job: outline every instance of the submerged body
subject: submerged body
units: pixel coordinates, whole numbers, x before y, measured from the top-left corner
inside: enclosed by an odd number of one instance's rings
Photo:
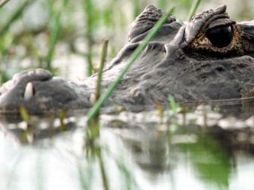
[[[156,36],[149,44],[140,58],[136,61],[106,104],[107,105],[117,104],[122,106],[131,111],[140,111],[151,108],[158,103],[164,105],[167,103],[168,96],[172,95],[178,100],[183,102],[248,97],[254,95],[254,22],[237,23],[229,18],[226,12],[226,7],[222,6],[214,10],[209,10],[197,15],[189,22],[183,24],[176,21],[173,17],[169,17],[167,21],[163,26]],[[0,113],[7,113],[19,112],[20,106],[26,107],[30,113],[41,113],[51,111],[55,111],[66,108],[71,109],[82,109],[92,107],[91,97],[93,97],[95,87],[96,75],[88,78],[81,84],[77,84],[57,77],[53,77],[47,70],[38,69],[34,71],[18,73],[13,79],[5,84],[0,89]],[[135,21],[129,35],[129,41],[105,70],[103,74],[103,89],[106,89],[116,78],[120,70],[124,68],[130,56],[142,41],[150,30],[162,15],[162,11],[152,6],[148,6]]]

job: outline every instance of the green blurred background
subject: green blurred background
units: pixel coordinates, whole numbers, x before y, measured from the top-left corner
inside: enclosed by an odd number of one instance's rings
[[[180,20],[185,20],[194,1],[190,0],[105,0],[56,0],[9,0],[0,10],[0,83],[10,79],[14,73],[24,69],[40,67],[51,70],[55,74],[75,80],[80,80],[93,73],[97,66],[100,58],[100,50],[103,40],[109,39],[109,50],[107,60],[110,61],[124,44],[127,40],[127,34],[133,20],[148,4],[153,4],[161,8],[165,11],[175,5],[175,10],[174,15]],[[215,0],[211,1],[202,1],[197,12],[224,4],[228,5],[228,11],[232,18],[239,20],[251,20],[254,16],[253,10],[254,6],[253,0]]]

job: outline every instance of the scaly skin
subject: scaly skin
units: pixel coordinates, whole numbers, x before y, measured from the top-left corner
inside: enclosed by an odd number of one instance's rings
[[[243,96],[252,96],[254,81],[254,60],[253,56],[254,48],[254,22],[237,23],[229,18],[226,12],[226,5],[213,10],[206,11],[194,17],[191,22],[187,22],[183,24],[178,22],[171,16],[156,37],[150,42],[147,48],[125,76],[121,83],[108,101],[105,106],[116,104],[120,105],[131,111],[141,111],[145,109],[153,108],[156,103],[166,104],[168,95],[173,95],[178,101],[193,101],[235,98],[239,98]],[[13,79],[5,84],[0,89],[0,112],[4,114],[9,113],[18,113],[21,105],[25,107],[32,114],[36,114],[60,110],[64,108],[73,109],[84,109],[92,106],[91,99],[93,95],[95,86],[96,76],[93,76],[86,79],[83,84],[77,84],[57,77],[53,77],[48,71],[40,69],[23,72],[13,77]],[[103,88],[105,89],[117,76],[119,72],[125,65],[130,56],[162,14],[161,11],[153,6],[148,6],[135,21],[129,35],[129,41],[103,73]],[[231,26],[233,31],[233,37],[229,44],[219,48],[214,46],[207,37],[207,31],[216,27],[219,28],[225,26]]]

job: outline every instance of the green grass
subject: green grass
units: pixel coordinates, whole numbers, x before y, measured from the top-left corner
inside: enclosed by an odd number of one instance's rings
[[[87,65],[87,71],[86,75],[91,75],[94,71],[94,65],[97,66],[100,49],[101,39],[109,39],[110,45],[108,52],[109,60],[116,54],[126,41],[127,33],[130,24],[136,15],[137,16],[147,4],[154,4],[164,10],[173,5],[179,10],[175,14],[180,18],[185,18],[190,19],[196,11],[202,0],[190,1],[186,0],[172,1],[161,0],[157,1],[147,1],[143,0],[133,1],[127,1],[105,0],[102,4],[97,5],[91,0],[70,1],[68,0],[56,1],[50,0],[44,1],[45,7],[49,10],[50,16],[44,28],[36,32],[31,31],[25,28],[22,34],[18,33],[13,33],[13,29],[20,25],[24,22],[23,15],[31,5],[35,4],[39,0],[25,0],[20,2],[15,9],[11,9],[11,11],[7,8],[13,1],[5,0],[0,5],[0,54],[1,60],[23,62],[21,61],[29,59],[34,63],[24,67],[18,64],[11,73],[2,68],[9,68],[8,65],[0,65],[1,84],[10,78],[12,74],[21,70],[30,68],[41,67],[54,71],[52,64],[53,61],[62,56],[57,47],[62,43],[68,44],[69,54],[82,55]],[[86,48],[84,52],[79,52],[74,45],[77,38],[82,39],[85,43]],[[238,17],[245,17],[245,15],[251,15],[252,11],[248,6],[243,10],[239,10]],[[20,58],[19,51],[11,51],[19,45],[26,49],[26,54]],[[42,52],[37,44],[46,42],[46,53]],[[37,42],[42,35],[44,35],[43,42]],[[126,12],[126,7],[129,7],[129,11]]]
[[[86,61],[87,63],[87,75],[90,76],[93,72],[94,71],[93,66],[93,59],[92,54],[93,56],[94,36],[95,25],[97,21],[94,17],[95,11],[95,9],[94,4],[92,0],[83,0],[83,6],[85,17],[85,24],[86,28],[85,33],[85,37],[87,45]]]
[[[174,9],[172,7],[169,11],[158,21],[145,38],[144,40],[133,53],[127,63],[123,70],[122,70],[117,78],[108,88],[102,95],[90,110],[87,115],[87,118],[88,122],[96,115],[102,106],[105,102],[112,94],[125,75],[128,71],[131,66],[132,66],[142,53],[145,48],[151,40],[159,30],[163,24],[167,19],[170,14],[172,14],[172,13]]]
[[[202,0],[196,0],[193,4],[189,12],[187,19],[188,20],[190,21],[193,16],[193,14],[194,16]]]
[[[57,3],[53,0],[49,0],[50,4],[52,5],[51,12],[51,17],[52,17],[50,25],[50,32],[49,45],[48,52],[46,58],[46,69],[51,71],[53,70],[52,65],[52,61],[54,57],[57,42],[58,42],[61,29],[61,19],[62,14],[64,14],[66,6],[68,5],[69,1],[70,0],[63,0],[61,5],[59,8],[55,8],[53,5]]]
[[[1,17],[0,24],[0,33],[1,39],[0,50],[1,58],[15,59],[15,56],[20,56],[13,54],[10,58],[9,51],[17,46],[22,46],[27,49],[27,54],[21,59],[30,59],[34,61],[33,66],[27,66],[35,68],[39,66],[54,71],[52,64],[56,57],[58,51],[57,47],[58,43],[66,42],[68,44],[71,38],[70,49],[73,50],[73,43],[76,37],[80,35],[83,30],[82,37],[85,41],[87,48],[85,54],[83,54],[87,64],[87,75],[94,73],[94,64],[96,64],[97,60],[96,56],[99,56],[98,52],[101,39],[109,39],[111,43],[108,55],[112,58],[123,44],[125,41],[123,36],[126,36],[127,25],[140,13],[146,4],[142,0],[129,2],[120,2],[113,0],[109,0],[104,7],[99,7],[90,0],[82,0],[79,2],[65,0],[57,2],[56,1],[48,0],[44,2],[48,6],[45,6],[49,11],[50,16],[46,26],[38,32],[34,32],[26,30],[21,34],[15,35],[10,29],[15,28],[17,24],[23,23],[23,13],[34,4],[38,1],[27,0],[21,1],[14,11],[13,10],[11,15],[7,8],[13,1],[5,0],[0,5],[0,13]],[[41,51],[35,43],[36,39],[41,34],[46,34],[47,50],[46,55],[41,56]],[[164,0],[160,0],[157,5],[163,8],[168,7],[171,3]],[[131,17],[128,17],[124,14],[125,8],[124,4],[130,4]],[[0,70],[1,78],[1,84],[10,78],[1,76],[8,76],[4,70]],[[83,20],[75,20],[75,13],[83,11]],[[106,34],[97,34],[97,30],[106,30]],[[84,25],[84,29],[80,30],[80,25]],[[24,69],[19,66],[18,65],[16,71],[17,73],[19,68]],[[10,40],[5,40],[7,35]],[[66,17],[68,17],[68,22],[66,22]],[[122,28],[116,32],[117,28]],[[68,30],[73,32],[69,34]],[[114,33],[114,37],[110,36]],[[75,49],[73,53],[77,53]],[[9,14],[5,14],[6,11]]]
[[[31,0],[26,0],[22,2],[10,16],[11,17],[7,18],[5,23],[2,27],[1,25],[0,32],[0,37],[6,34],[11,26],[13,25],[15,21],[21,17],[23,13],[31,2]]]
[[[9,2],[9,0],[2,0],[0,3],[0,8],[4,6],[5,4]]]
[[[29,38],[31,43],[35,43],[36,40],[43,35],[47,45],[47,51],[43,58],[44,67],[50,70],[53,70],[52,62],[59,56],[57,47],[61,43],[65,43],[70,49],[68,53],[78,55],[77,50],[72,46],[76,39],[80,38],[85,41],[86,49],[82,55],[87,64],[87,75],[94,73],[94,65],[99,61],[101,68],[98,75],[97,94],[95,99],[98,100],[92,109],[88,112],[87,119],[89,121],[99,116],[101,106],[109,98],[121,81],[124,76],[142,53],[144,49],[165,20],[168,15],[172,13],[172,9],[167,13],[146,38],[144,42],[136,50],[116,80],[102,95],[100,91],[101,81],[103,76],[101,72],[104,66],[106,57],[110,60],[126,41],[127,32],[126,25],[129,26],[133,18],[141,12],[145,5],[144,0],[134,1],[125,1],[107,0],[110,2],[102,6],[96,5],[93,0],[69,1],[68,0],[60,1],[49,0],[47,1],[50,12],[49,20],[44,29],[38,32],[29,32],[18,35],[10,31],[18,22],[22,20],[22,15],[34,1],[25,0],[21,3],[10,16],[0,18],[4,21],[0,28],[0,35],[1,41],[0,48],[1,58],[5,60],[11,60],[17,57],[18,52],[13,54],[12,50],[17,46],[22,46],[29,50],[31,49],[21,42],[23,38]],[[228,158],[224,155],[220,153],[220,147],[212,140],[208,138],[200,139],[194,144],[188,144],[181,147],[188,155],[192,157],[192,163],[198,174],[205,180],[210,176],[213,183],[227,187],[227,180],[230,175],[230,164]],[[86,137],[86,143],[85,150],[88,155],[92,155],[92,163],[97,162],[103,189],[109,190],[112,177],[107,170],[107,160],[104,155],[105,149],[98,144],[100,137],[100,128],[98,120],[95,127],[89,127],[85,129]],[[132,168],[128,168],[123,162],[125,158],[115,158],[115,161],[123,177],[119,180],[125,181],[123,187],[126,189],[137,189],[136,179],[132,172]],[[96,177],[90,175],[95,168],[89,169],[79,165],[80,189],[89,189],[92,185],[92,180],[97,180]],[[43,189],[44,185],[43,176],[45,172],[42,170],[45,162],[39,155],[37,170],[43,171],[38,171],[38,175],[42,179],[38,185],[37,189]],[[206,158],[207,154],[214,161],[220,161],[219,166],[210,169],[208,165],[204,165],[199,159],[202,156]],[[169,106],[173,114],[169,117],[175,116],[179,113],[181,108],[173,98],[169,97]],[[202,0],[195,0],[191,9],[182,10],[188,13],[188,21],[194,15]],[[33,51],[40,52],[36,45],[33,45],[32,50],[27,52],[24,59],[31,58],[36,61],[34,68],[39,61],[39,56],[30,54]],[[158,0],[156,5],[165,10],[172,5],[172,1]],[[176,134],[176,128],[181,127],[176,120],[172,122],[174,126],[171,126],[171,135]],[[102,39],[109,39],[111,46],[104,45],[101,57],[100,52]],[[31,118],[25,110],[21,110],[22,118],[28,123]],[[4,81],[8,79],[6,70],[0,70],[0,78]],[[184,7],[189,7],[190,1],[185,0],[175,1]],[[62,112],[60,119],[60,125],[65,128],[64,120],[66,113]],[[126,4],[123,3],[127,3],[130,7],[130,19],[127,15],[124,8]],[[222,173],[225,178],[219,178],[215,175],[210,175],[209,171],[214,171],[213,174]],[[77,11],[72,10],[77,10],[82,13],[81,20],[75,20]],[[73,28],[69,29],[66,19],[66,14]],[[4,9],[10,1],[6,1],[1,7]],[[82,158],[87,161],[90,158]],[[70,34],[69,30],[74,31]],[[101,60],[97,61],[100,56]]]

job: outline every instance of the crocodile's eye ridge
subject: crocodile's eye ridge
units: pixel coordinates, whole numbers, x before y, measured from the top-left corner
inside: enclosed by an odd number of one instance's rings
[[[213,45],[219,48],[225,47],[229,45],[231,42],[233,38],[233,30],[232,26],[225,26],[221,27],[218,27],[210,29],[206,32],[206,35],[207,37]]]

